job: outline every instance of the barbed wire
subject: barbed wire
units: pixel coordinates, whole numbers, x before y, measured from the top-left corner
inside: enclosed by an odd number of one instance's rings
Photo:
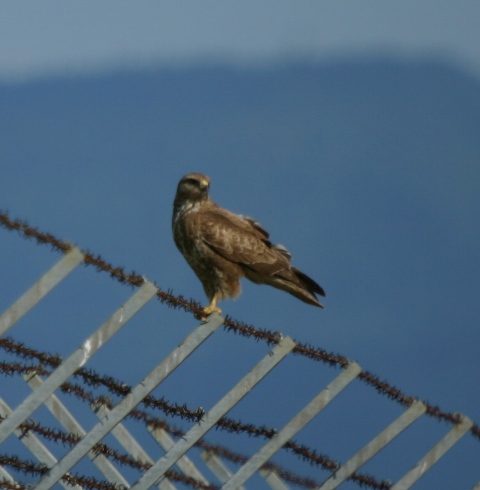
[[[55,250],[66,254],[74,247],[48,233],[43,233],[18,220],[10,220],[5,213],[0,212],[0,225],[10,230],[16,230],[25,238],[33,238],[40,244],[49,244]],[[123,267],[114,267],[99,256],[83,251],[85,265],[93,265],[97,270],[109,273],[111,277],[132,287],[140,287],[144,282],[144,278],[134,272],[126,274]],[[414,397],[405,395],[402,391],[371,373],[364,371],[358,377],[378,392],[404,406],[409,406],[415,401]],[[106,387],[111,393],[123,397],[130,393],[131,388],[109,376],[101,376],[90,369],[81,369],[73,375],[81,377],[84,383],[95,388],[101,385]],[[202,409],[191,410],[185,405],[171,404],[165,400],[149,396],[142,402],[145,407],[159,409],[167,415],[198,421],[204,413]],[[278,333],[266,329],[262,329],[234,320],[227,316],[224,323],[225,329],[240,335],[264,341],[268,344],[278,344]],[[326,351],[318,347],[297,343],[293,353],[343,369],[350,362],[346,357]],[[247,424],[224,417],[217,423],[217,428],[236,433],[245,433],[249,436],[271,438],[277,433],[270,427]],[[314,449],[289,441],[284,447],[315,466],[320,466],[333,472],[341,465],[323,455],[318,455]],[[169,289],[166,293],[156,286],[158,299],[170,307],[192,312],[197,316],[203,311],[198,302],[176,295]],[[22,357],[27,358],[31,356],[43,363],[55,368],[62,362],[60,356],[54,356],[27,348],[20,344],[15,344],[13,340],[7,339],[11,344],[12,350],[23,352]],[[96,397],[78,385],[66,382],[61,388],[63,392],[73,395],[82,400],[112,406],[111,400],[104,396]],[[13,376],[34,370],[39,374],[47,375],[51,373],[41,365],[30,365],[1,362],[0,369],[4,374]],[[295,475],[274,464],[268,463],[263,469],[272,469],[283,478],[295,484],[310,488],[319,485],[312,480]],[[139,410],[134,410],[129,416],[136,418],[153,427],[159,427],[177,433],[177,437],[181,437],[185,434],[178,429],[172,428],[164,421]],[[243,463],[249,459],[223,447],[200,441],[198,445],[209,451],[227,458],[231,461]],[[94,450],[121,463],[145,470],[138,461],[131,461],[128,456],[119,454],[101,442]],[[354,474],[349,478],[362,486],[385,490],[391,487],[391,483],[387,481],[377,481],[373,476]],[[439,407],[426,403],[427,414],[436,418],[457,425],[461,420],[461,415],[442,411]],[[34,428],[39,433],[44,430],[43,436],[62,438],[59,432],[38,425]],[[213,489],[218,487],[204,485],[200,482],[195,480],[184,483],[195,488]],[[90,488],[108,488],[103,486],[95,487],[97,481],[87,478],[82,485]],[[480,429],[476,423],[469,431],[480,441]],[[34,430],[31,426],[24,430]],[[89,487],[90,480],[94,483]]]
[[[63,431],[42,426],[41,424],[32,421],[28,421],[21,424],[19,428],[24,434],[30,431],[42,436],[44,439],[72,447],[79,442],[82,437],[77,434],[68,433]],[[92,447],[92,451],[95,456],[102,455],[115,462],[120,466],[126,466],[144,472],[151,468],[152,464],[132,457],[126,454],[123,454],[104,443],[98,443]],[[193,478],[182,475],[174,471],[170,473],[166,474],[167,478],[184,483],[195,488],[202,490],[216,490],[218,486],[206,484]],[[4,419],[0,416],[0,421]]]
[[[30,421],[22,423],[19,427],[23,435],[30,431],[34,432],[49,441],[66,445],[73,446],[82,438],[76,434],[67,433],[57,429],[48,428],[30,420]],[[93,452],[96,456],[100,454],[114,461],[121,466],[126,466],[141,471],[146,471],[151,467],[150,463],[142,461],[121,453],[113,449],[104,443],[98,443],[93,447]],[[262,469],[267,469],[276,471],[279,476],[297,485],[309,488],[315,488],[319,486],[319,482],[290,473],[278,466],[270,463],[263,466]],[[196,488],[207,490],[216,489],[215,485],[205,484],[193,478],[178,474],[174,472],[171,478],[185,483]],[[248,457],[236,455],[237,463],[242,464],[248,460]],[[16,456],[11,458],[10,465],[21,469],[23,467],[17,464],[15,460]],[[212,452],[213,445],[208,452]],[[4,418],[0,416],[0,422]]]
[[[0,457],[0,465],[9,467],[13,469],[17,472],[25,475],[36,476],[43,476],[48,471],[48,467],[43,464],[39,464],[32,461],[21,459],[14,455],[1,454]],[[120,490],[118,486],[106,482],[102,482],[90,477],[83,478],[70,475],[64,475],[61,480],[73,485],[80,485],[93,490]],[[11,486],[12,484],[4,480],[1,484],[5,488],[19,488],[17,485]],[[27,485],[21,485],[20,488],[27,488]]]
[[[115,380],[109,376],[101,375],[92,370],[79,369],[73,376],[82,378],[87,386],[95,388],[101,385],[107,388],[110,393],[123,397],[130,393],[131,387],[121,381]],[[333,472],[340,467],[340,463],[322,454],[318,454],[316,450],[291,440],[285,444],[284,448],[314,466]],[[0,349],[28,360],[35,359],[40,360],[45,364],[55,367],[61,362],[61,358],[27,347],[22,343],[18,343],[10,338],[0,339]],[[224,417],[216,424],[217,428],[232,433],[243,433],[251,437],[259,437],[270,439],[276,434],[276,430],[266,426],[259,427],[254,424],[245,423]],[[175,416],[192,421],[198,421],[204,413],[201,409],[190,410],[186,404],[180,405],[176,404],[172,405],[164,400],[150,396],[142,402],[145,406],[159,409],[166,415]],[[64,393],[73,396],[93,406],[104,405],[111,409],[113,405],[112,399],[103,395],[96,396],[79,385],[70,383],[63,383],[59,389]],[[142,410],[134,409],[127,417],[143,422],[147,426],[163,429],[178,438],[184,437],[185,432],[172,427],[163,420],[152,416]],[[49,375],[51,371],[46,370],[42,364],[38,365],[2,362],[0,366],[0,372],[7,375],[34,373],[44,375]],[[221,446],[210,444],[201,439],[196,445],[207,451],[223,456],[234,463],[244,463],[249,459]],[[266,464],[263,469],[273,469],[283,478],[292,483],[309,488],[319,487],[319,483],[294,474],[274,464]],[[373,488],[383,490],[390,487],[383,481],[378,481],[372,476],[359,473],[351,475],[351,480],[359,484]],[[62,437],[52,433],[49,437]]]
[[[16,231],[25,239],[35,239],[38,244],[49,244],[54,250],[67,253],[74,247],[69,243],[61,240],[49,233],[44,233],[31,226],[25,221],[9,218],[8,213],[0,211],[0,226],[12,231]],[[94,266],[97,271],[108,272],[112,278],[136,288],[142,285],[144,281],[143,277],[134,272],[126,273],[124,267],[115,267],[108,263],[99,255],[95,255],[88,251],[84,252],[84,264]],[[409,407],[417,398],[407,395],[387,381],[367,371],[362,371],[359,376],[360,380],[372,387],[380,394],[387,397],[405,407]],[[270,345],[278,343],[278,333],[265,329],[260,329],[248,324],[238,321],[226,316],[224,323],[224,329],[248,338],[252,337],[257,340],[262,340]],[[349,361],[347,357],[326,351],[321,348],[298,342],[292,353],[333,366],[346,367]],[[157,289],[157,297],[161,302],[174,309],[182,309],[198,316],[202,313],[202,308],[199,302],[192,299],[187,299],[181,295],[174,295],[171,289],[165,292],[156,285]],[[426,406],[426,413],[439,420],[458,425],[460,421],[460,415],[456,413],[445,412],[438,407],[427,402],[423,402]],[[475,423],[469,431],[480,442],[480,427]]]
[[[24,475],[41,476],[48,472],[49,468],[45,464],[40,464],[27,460],[23,460],[14,455],[5,455],[0,455],[0,465],[7,466]],[[100,480],[93,477],[76,474],[66,474],[61,479],[70,485],[79,485],[86,488],[94,490],[125,490],[124,486]],[[173,470],[169,470],[164,474],[170,480],[183,483],[193,488],[201,490],[219,490],[219,486],[205,484],[193,478],[187,477]],[[125,460],[113,458],[121,465],[127,465],[144,470],[152,466],[148,463],[143,464],[127,456]],[[23,489],[27,490],[28,486],[10,482],[6,480],[0,480],[0,488],[6,488],[18,490]],[[103,450],[100,446],[97,451],[97,454],[103,454],[106,456],[112,456],[114,452],[110,454],[108,450]]]

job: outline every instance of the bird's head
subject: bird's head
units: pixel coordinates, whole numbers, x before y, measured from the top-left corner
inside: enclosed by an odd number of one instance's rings
[[[178,185],[175,200],[178,203],[183,203],[187,202],[194,203],[209,199],[208,198],[208,192],[210,183],[210,179],[208,176],[198,173],[189,173],[181,179]]]

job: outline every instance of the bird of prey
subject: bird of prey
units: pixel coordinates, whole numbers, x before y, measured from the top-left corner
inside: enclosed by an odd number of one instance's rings
[[[240,279],[244,277],[258,284],[267,284],[287,292],[309,304],[323,308],[316,295],[326,296],[324,290],[311,278],[291,265],[291,255],[283,245],[275,245],[270,242],[268,233],[254,219],[241,215],[235,214],[218,206],[209,197],[210,178],[200,173],[189,173],[180,180],[174,201],[172,222],[173,236],[176,245],[201,282],[210,304],[203,309],[203,319],[214,312],[221,313],[216,303],[220,300],[237,297],[241,291]]]

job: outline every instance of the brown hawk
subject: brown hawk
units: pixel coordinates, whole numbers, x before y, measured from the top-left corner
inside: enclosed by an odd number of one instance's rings
[[[306,303],[324,308],[315,295],[325,296],[324,290],[312,279],[291,265],[291,254],[281,245],[274,245],[269,240],[269,234],[253,219],[221,208],[210,199],[208,194],[210,182],[209,177],[198,173],[191,173],[184,176],[179,182],[174,202],[172,225],[174,240],[176,245],[198,277],[211,304],[202,310],[205,316],[214,312],[221,313],[217,305],[218,300],[237,297],[241,291],[240,280],[243,276],[257,284],[267,284],[290,293]]]

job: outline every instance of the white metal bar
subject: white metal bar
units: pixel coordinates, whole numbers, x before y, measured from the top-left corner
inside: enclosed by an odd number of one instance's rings
[[[264,465],[270,458],[274,454],[321,411],[328,404],[350,383],[361,373],[361,368],[357,363],[353,362],[323,390],[302,410],[292,419],[266,444],[241,467],[225,484],[222,488],[224,490],[233,490],[242,484]]]
[[[24,446],[28,448],[33,455],[37,458],[39,462],[49,467],[53,466],[58,461],[55,457],[44,445],[33,432],[29,431],[25,432],[17,428],[15,433]],[[10,408],[4,400],[0,398],[0,410],[2,417],[6,417],[11,412]],[[65,489],[69,490],[73,488],[77,490],[81,490],[83,488],[78,485],[70,485],[61,481],[60,483]]]
[[[111,410],[110,414],[102,419],[83,439],[50,470],[49,474],[43,476],[34,488],[38,490],[48,490],[83,457],[87,454],[89,450],[111,431],[121,420],[165,379],[198,347],[214,332],[223,324],[223,318],[216,314],[211,314],[207,323],[203,323],[188,336],[184,340],[177,348],[150,373],[117,405]]]
[[[84,260],[84,254],[76,247],[70,251],[46,273],[27,291],[12,305],[0,316],[0,335],[4,334],[38,302]]]
[[[70,412],[54,393],[45,402],[46,406],[52,414],[68,432],[82,436],[87,433]],[[96,466],[110,482],[128,487],[129,483],[108,459],[102,454],[91,451],[88,456]],[[23,377],[32,389],[37,389],[43,384],[43,380],[36,374],[28,374]],[[54,466],[57,462],[56,458],[53,463],[48,464],[48,468]]]
[[[474,424],[468,417],[463,417],[460,423],[458,424],[445,435],[419,462],[395,484],[391,488],[391,490],[407,490],[430,469],[442,456],[466,434]]]
[[[156,294],[157,290],[153,283],[146,281],[140,289],[105,323],[93,334],[66,360],[55,370],[41,386],[27,397],[0,425],[0,444],[26,419],[63,383],[78,369],[84,365],[97,350],[101,347]]]
[[[218,456],[212,452],[204,451],[199,455],[212,472],[218,478],[221,483],[225,483],[233,474]],[[244,486],[239,486],[237,490],[245,490]]]
[[[120,423],[112,429],[111,433],[128,453],[137,461],[139,461],[153,465],[154,461],[143,448],[123,424]],[[101,405],[93,408],[97,416],[101,419],[109,414],[110,410],[105,405]],[[175,486],[167,479],[165,479],[157,486],[162,490],[175,490]]]
[[[222,484],[226,482],[233,474],[216,454],[212,452],[204,451],[200,456],[209,468],[217,477]],[[265,479],[268,485],[275,490],[286,490],[290,489],[274,470],[261,470],[259,472],[261,476]],[[241,486],[240,485],[239,490],[245,490],[245,487]]]
[[[184,455],[189,448],[211,429],[216,422],[237,403],[297,345],[287,336],[231,390],[196,424],[180,439],[166,455],[156,462],[154,466],[141,477],[136,484],[132,486],[132,490],[146,490],[164,475],[165,472],[173,466],[180,457]]]
[[[0,483],[3,481],[5,481],[13,485],[17,484],[17,483],[9,473],[1,466],[0,467]]]
[[[259,473],[266,481],[270,487],[274,490],[289,490],[290,488],[280,477],[275,471],[270,469],[266,470],[260,469]]]
[[[324,484],[319,487],[319,490],[331,490],[335,489],[339,486],[350,476],[396,437],[405,429],[426,412],[426,405],[420,401],[415,401],[410,408],[401,415],[391,424],[336,471]]]
[[[206,477],[198,469],[188,456],[184,455],[177,461],[177,465],[184,475],[195,479],[206,485],[210,484]],[[154,439],[160,444],[163,449],[167,452],[174,446],[175,442],[174,440],[164,429],[151,427],[149,425],[148,429]]]

